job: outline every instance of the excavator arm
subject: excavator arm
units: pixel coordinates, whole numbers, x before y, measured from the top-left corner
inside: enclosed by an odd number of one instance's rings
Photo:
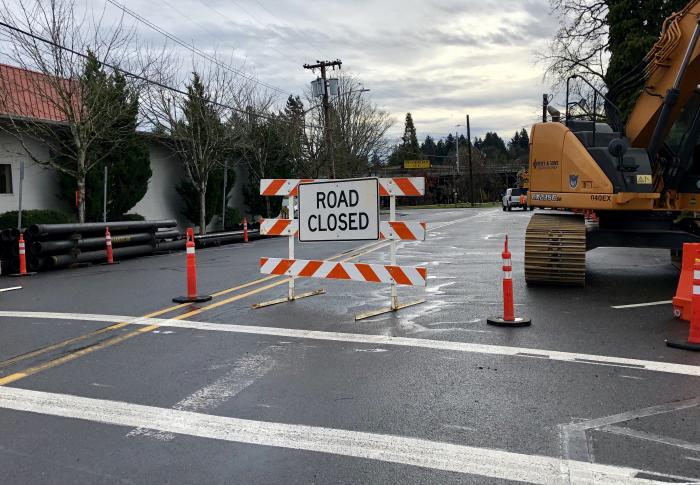
[[[700,0],[695,0],[688,3],[685,8],[666,19],[660,38],[644,59],[644,71],[645,85],[626,123],[625,133],[633,147],[647,148],[652,160],[656,157],[673,124],[677,119],[695,91],[700,80],[700,47],[698,40],[700,33]]]

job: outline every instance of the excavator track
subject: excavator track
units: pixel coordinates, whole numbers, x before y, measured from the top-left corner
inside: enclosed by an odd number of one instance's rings
[[[526,230],[525,247],[525,276],[527,284],[573,285],[584,286],[585,278],[586,231],[584,217],[574,214],[534,214],[531,219]]]

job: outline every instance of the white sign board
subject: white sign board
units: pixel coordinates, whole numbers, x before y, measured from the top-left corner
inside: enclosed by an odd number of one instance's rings
[[[299,201],[299,238],[300,242],[323,241],[342,241],[375,240],[379,239],[379,184],[377,178],[363,179],[335,180],[300,184],[298,189]]]

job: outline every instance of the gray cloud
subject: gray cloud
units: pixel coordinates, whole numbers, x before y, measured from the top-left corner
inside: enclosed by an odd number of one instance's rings
[[[294,93],[302,93],[314,76],[301,65],[322,58],[342,58],[345,68],[357,76],[370,91],[373,101],[393,114],[398,124],[391,132],[401,131],[405,112],[413,111],[419,135],[444,136],[464,119],[464,113],[473,114],[475,135],[494,130],[510,136],[512,131],[534,121],[543,90],[540,66],[533,66],[534,51],[543,47],[558,26],[549,16],[550,8],[547,0],[483,0],[478,2],[459,0],[363,0],[350,3],[339,0],[236,0],[130,0],[129,7],[167,30],[209,52],[216,51],[265,81]],[[162,40],[160,35],[137,25],[139,35],[154,42]]]

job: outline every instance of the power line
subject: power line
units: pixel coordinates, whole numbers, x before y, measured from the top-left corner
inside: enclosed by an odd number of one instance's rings
[[[293,33],[297,36],[297,38],[305,44],[315,50],[318,47],[308,41],[292,26],[288,24],[287,28]],[[275,18],[284,24],[286,22],[274,13],[267,8],[264,4],[257,0],[253,0],[254,4],[255,3],[269,15],[273,18]]]
[[[270,30],[268,26],[263,23],[256,17],[248,11],[248,10],[235,0],[229,0],[234,4],[254,21],[265,29]],[[211,10],[219,16],[224,18],[232,22],[235,22],[231,18],[222,12],[208,4],[206,1],[199,1],[206,7]],[[268,46],[273,50],[285,57],[288,55],[282,52],[274,46]],[[296,47],[298,50],[298,45]]]
[[[118,8],[128,15],[169,39],[188,50],[204,58],[220,67],[236,74],[250,81],[280,93],[293,95],[294,94],[283,89],[260,80],[238,69],[223,63],[214,57],[198,48],[188,43],[166,30],[160,27],[144,17],[130,9],[124,5],[120,4],[114,0],[108,0],[106,1]]]
[[[136,74],[111,64],[105,62],[101,62],[102,65],[121,73],[125,76],[142,81],[172,92],[186,96],[190,96],[191,94],[182,90],[148,78],[140,74]],[[58,49],[63,50],[84,59],[89,59],[88,55],[32,33],[0,21],[0,27],[15,31]],[[196,98],[220,107],[228,109],[249,116],[265,119],[269,121],[279,121],[290,124],[295,123],[293,122],[269,115],[245,110],[229,105],[198,96]],[[310,124],[305,125],[314,128],[320,128],[319,126]]]

